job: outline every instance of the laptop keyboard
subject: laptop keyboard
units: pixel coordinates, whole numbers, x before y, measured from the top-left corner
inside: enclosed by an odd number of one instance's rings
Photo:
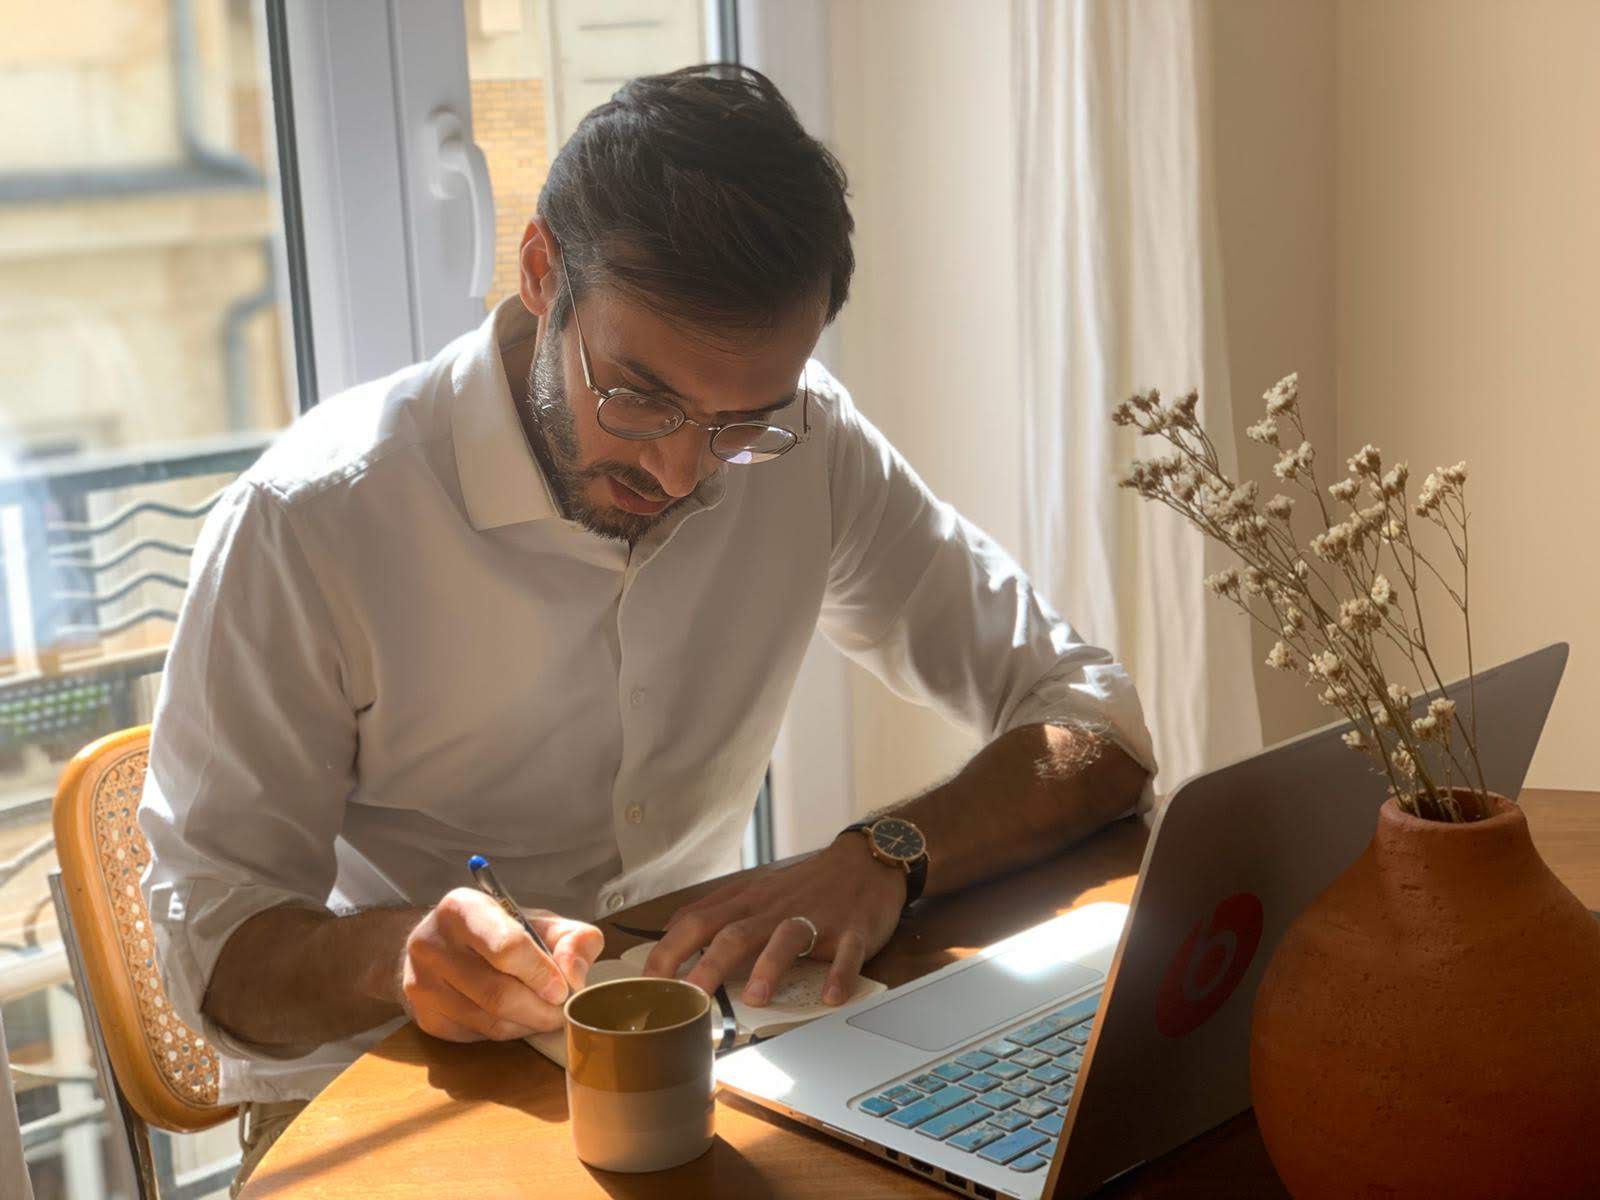
[[[1032,1172],[1048,1164],[1056,1148],[1100,998],[1098,993],[1060,1008],[973,1048],[937,1063],[912,1078],[894,1084],[855,1103],[859,1111],[1019,1172]]]

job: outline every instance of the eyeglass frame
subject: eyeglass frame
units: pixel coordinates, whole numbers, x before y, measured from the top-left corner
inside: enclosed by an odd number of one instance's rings
[[[630,387],[600,388],[595,382],[590,358],[577,309],[576,300],[565,261],[565,252],[557,240],[561,269],[578,343],[580,363],[586,387],[596,399],[596,419],[606,433],[624,440],[641,442],[659,440],[677,432],[687,424],[706,431],[708,451],[721,462],[741,466],[763,465],[783,456],[810,439],[808,365],[803,370],[801,380],[803,430],[798,434],[789,427],[768,422],[747,420],[711,425],[692,419],[677,402]],[[678,415],[678,424],[658,433],[634,434],[616,432],[605,425],[600,415],[606,403],[619,395],[634,396],[668,408]],[[719,454],[713,444],[718,432],[741,425],[780,430],[792,439],[789,445],[756,463],[738,463]]]

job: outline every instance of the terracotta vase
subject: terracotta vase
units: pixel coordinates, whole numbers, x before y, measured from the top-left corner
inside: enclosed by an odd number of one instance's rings
[[[1361,858],[1291,925],[1260,982],[1253,1013],[1250,1067],[1252,1094],[1263,1138],[1280,1177],[1297,1200],[1364,1197],[1600,1197],[1600,924],[1539,858],[1520,808],[1497,796],[1488,817],[1461,825],[1407,816],[1392,799],[1382,807],[1374,839]]]

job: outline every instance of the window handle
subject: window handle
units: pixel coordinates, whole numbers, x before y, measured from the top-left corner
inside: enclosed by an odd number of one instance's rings
[[[468,290],[469,297],[481,299],[488,295],[493,276],[495,215],[493,198],[485,155],[469,136],[461,116],[451,108],[443,107],[434,111],[426,121],[423,136],[423,161],[428,185],[433,195],[440,199],[451,199],[465,193],[472,210],[473,231],[472,270]]]

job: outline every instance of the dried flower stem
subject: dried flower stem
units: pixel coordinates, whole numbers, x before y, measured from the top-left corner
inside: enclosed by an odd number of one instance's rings
[[[1486,787],[1476,748],[1476,721],[1469,729],[1448,693],[1428,645],[1422,621],[1421,582],[1424,570],[1445,589],[1467,620],[1469,679],[1473,669],[1467,583],[1468,550],[1464,463],[1430,474],[1416,498],[1415,513],[1443,529],[1464,576],[1460,593],[1415,543],[1406,493],[1409,470],[1403,462],[1385,470],[1380,451],[1368,445],[1348,460],[1349,475],[1324,489],[1298,408],[1298,377],[1288,376],[1266,394],[1266,416],[1247,431],[1250,438],[1279,450],[1274,475],[1314,499],[1323,525],[1304,551],[1293,535],[1294,498],[1279,494],[1258,511],[1259,485],[1231,480],[1197,416],[1198,395],[1192,392],[1168,404],[1154,391],[1132,396],[1114,409],[1112,421],[1165,441],[1173,451],[1164,458],[1134,462],[1123,484],[1164,505],[1236,554],[1242,563],[1206,578],[1207,589],[1228,600],[1276,638],[1268,665],[1302,673],[1320,688],[1319,700],[1341,712],[1352,725],[1344,740],[1378,760],[1399,804],[1408,811],[1439,820],[1467,820],[1454,794],[1455,783],[1476,776],[1477,811],[1485,811]],[[1403,655],[1423,693],[1436,686],[1438,694],[1419,717],[1412,712],[1412,692],[1388,680],[1381,662],[1380,641]],[[1405,589],[1404,600],[1384,574],[1386,555]],[[1281,421],[1299,438],[1296,448],[1283,446]],[[1327,496],[1349,508],[1341,519],[1330,506]],[[1464,745],[1473,771],[1456,756]]]

